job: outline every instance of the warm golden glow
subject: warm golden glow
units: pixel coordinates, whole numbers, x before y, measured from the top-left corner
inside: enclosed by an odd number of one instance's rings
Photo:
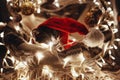
[[[53,71],[48,67],[50,66],[44,65],[42,70],[42,74],[43,76],[47,76],[48,78],[49,79],[53,77],[53,73],[52,75]]]
[[[57,51],[60,52],[56,48],[60,45],[55,46],[57,45],[55,44],[61,44],[63,48],[63,46],[65,46],[60,43],[59,37],[57,40],[53,37],[51,37],[51,42],[50,40],[47,44],[45,43],[37,43],[33,45],[36,45],[37,47],[41,47],[45,50],[41,51],[37,51],[36,49],[36,53],[33,53],[35,57],[36,60],[34,61],[34,59],[30,59],[31,61],[33,60],[33,62],[30,63],[29,61],[20,59],[20,60],[13,56],[14,55],[8,56],[6,56],[3,60],[5,65],[2,66],[9,67],[10,67],[7,62],[6,59],[7,58],[11,60],[12,60],[13,66],[12,68],[14,68],[17,74],[16,80],[32,80],[31,78],[31,74],[35,74],[33,78],[37,77],[36,76],[41,78],[40,80],[62,80],[62,79],[59,79],[63,76],[62,74],[68,75],[68,76],[73,78],[73,80],[79,80],[77,79],[80,75],[81,77],[81,79],[84,80],[87,74],[87,80],[96,80],[96,75],[98,80],[113,80],[110,75],[103,72],[102,72],[100,68],[103,67],[104,64],[106,64],[106,62],[103,58],[104,54],[105,56],[106,51],[108,51],[109,57],[114,60],[116,59],[114,58],[116,57],[112,56],[112,50],[114,49],[118,49],[117,45],[114,44],[114,41],[120,41],[120,39],[119,38],[113,39],[112,40],[106,43],[104,43],[104,38],[103,41],[100,43],[103,45],[99,46],[96,47],[100,47],[103,51],[102,55],[96,55],[99,57],[99,61],[98,58],[93,58],[88,59],[85,55],[84,52],[82,52],[75,54],[74,53],[65,57],[66,58],[60,58],[62,57],[58,56]],[[44,20],[41,21],[41,18],[39,21],[38,18],[33,13],[28,19],[28,16],[24,16],[21,22],[21,24],[28,26],[31,30],[30,36],[34,36],[32,34],[32,29],[33,29]],[[106,24],[100,25],[101,20],[99,20],[98,24],[96,24],[97,26],[101,25],[105,30],[105,31],[110,29],[109,28],[108,26],[112,26],[115,22],[114,20],[107,20],[106,18]],[[37,13],[41,13],[40,4],[42,4],[43,0],[36,0],[37,2],[38,3],[34,3],[35,9]],[[15,23],[14,26],[15,30],[18,32],[22,32],[21,27]],[[118,29],[114,26],[112,27],[111,27],[112,35],[113,35],[118,32]],[[108,7],[106,11],[110,13],[109,14],[110,16],[114,16],[113,12],[111,7]],[[73,42],[68,43],[71,44],[75,42],[79,42],[80,41],[72,36],[71,35],[71,39]],[[93,41],[94,43],[93,39],[91,42],[86,41],[86,43],[90,45],[89,47],[95,47],[97,46],[93,46]],[[94,4],[101,7],[100,1],[99,3],[98,0],[93,0]],[[55,0],[54,4],[59,8],[60,7],[59,0]],[[33,44],[34,37],[30,37],[28,44]],[[41,61],[47,58],[46,63],[40,64],[40,60]],[[52,61],[51,58],[52,57],[53,61],[55,57],[55,60],[58,59],[58,63],[57,60],[55,65],[54,61],[50,62],[49,59]],[[5,37],[4,36],[4,32],[1,32],[0,35],[1,38]],[[0,26],[6,25],[5,23],[1,23],[0,21]],[[10,50],[8,50],[6,55],[10,55]],[[3,68],[1,68],[0,71],[0,73],[3,73]],[[88,0],[79,0],[81,3],[82,1],[84,2]],[[12,20],[14,20],[12,16],[8,17]],[[111,2],[107,2],[108,5],[111,5]],[[88,77],[88,76],[91,72],[92,76]],[[10,2],[10,6],[13,6],[12,2],[11,4]],[[0,43],[0,45],[4,45],[6,44]],[[99,30],[99,27],[97,27],[96,30]],[[101,42],[96,42],[95,45],[97,44]],[[11,1],[12,0],[7,0],[7,2]],[[91,54],[91,52],[88,52],[88,54]],[[37,78],[34,80],[39,80],[38,78]],[[92,62],[90,62],[90,59],[91,59]],[[55,51],[56,50],[56,53],[54,53]],[[63,79],[65,80],[67,80],[68,79]],[[33,57],[34,56],[30,57],[33,58]],[[104,15],[103,17],[105,17]],[[25,20],[25,24],[24,22]],[[17,50],[15,51],[17,52]],[[15,54],[17,55],[17,53]],[[50,55],[50,59],[49,57]],[[62,69],[61,67],[62,65]],[[97,69],[96,67],[97,65]],[[95,38],[96,40],[96,37]],[[56,57],[57,55],[57,58]],[[62,61],[59,61],[60,60]],[[92,65],[93,64],[95,65]],[[41,71],[43,72],[40,72]],[[59,73],[60,72],[62,73]]]
[[[12,16],[8,17],[12,20],[13,20],[13,17]]]
[[[3,31],[0,35],[1,39],[2,38],[4,37],[4,33]]]
[[[58,0],[55,0],[54,4],[58,7],[60,7]]]
[[[15,69],[17,70],[22,68],[26,68],[27,66],[27,62],[23,61],[22,62],[18,61],[16,61],[16,64]]]
[[[73,67],[71,67],[71,73],[73,77],[77,78],[79,75],[75,70],[75,68]]]
[[[43,53],[41,52],[36,52],[36,54],[35,55],[38,60],[38,63],[45,57]]]
[[[0,68],[0,73],[3,73],[3,68]]]
[[[20,26],[16,25],[15,27],[16,31],[20,31]]]

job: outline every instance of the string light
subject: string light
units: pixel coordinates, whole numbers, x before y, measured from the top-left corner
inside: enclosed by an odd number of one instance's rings
[[[5,37],[4,36],[4,32],[1,32],[0,35],[1,38]]]
[[[101,68],[103,65],[103,63],[96,61],[95,61]]]
[[[0,45],[4,45],[4,44],[0,42]]]
[[[113,33],[114,34],[118,32],[118,29],[112,29]]]
[[[110,5],[111,5],[111,2],[108,1],[107,4]]]
[[[95,2],[95,4],[99,6],[101,4],[99,2]]]
[[[13,20],[13,17],[12,16],[8,17],[12,20]]]
[[[16,63],[15,70],[19,70],[20,69],[28,67],[27,66],[27,62],[25,61],[16,61]]]
[[[51,52],[54,44],[54,43],[52,41],[48,43],[49,47],[49,49]]]
[[[37,0],[37,3],[40,4],[43,2],[41,0]]]
[[[111,59],[115,60],[115,57],[112,56],[112,53],[110,49],[109,51],[109,55]]]
[[[0,72],[3,73],[3,68],[0,68]]]
[[[1,22],[0,21],[0,26],[6,26],[8,24]]]
[[[63,69],[71,59],[70,57],[67,57],[63,59],[64,62]]]
[[[7,2],[13,1],[11,0],[7,0]]]
[[[104,59],[101,57],[100,57],[104,65],[106,63]]]
[[[54,3],[57,7],[60,7],[58,0],[55,0]]]
[[[39,7],[37,10],[37,13],[40,13],[41,11],[41,9]]]
[[[20,31],[20,26],[16,25],[18,26],[15,26],[16,31]]]
[[[45,57],[42,52],[37,52],[35,56],[36,56],[38,60],[38,64],[40,61],[41,60]]]
[[[49,80],[51,78],[53,77],[52,71],[53,72],[49,67],[50,66],[44,65],[43,67],[42,74],[43,76],[47,75]]]
[[[80,72],[82,73],[78,73],[77,70],[74,70],[79,67],[80,69],[81,67],[82,66],[83,68],[84,61],[88,61],[87,60],[84,55],[84,53],[80,53],[76,55],[71,55],[66,57],[60,60],[63,60],[63,67],[64,69],[69,66],[70,66],[70,71],[72,75],[73,79],[75,79],[79,76],[81,75],[82,76],[82,80],[84,80],[85,76],[81,71],[81,69]],[[29,69],[27,61],[20,61],[15,59],[17,58],[13,57],[10,57],[10,58],[14,64],[15,63],[16,63],[14,67],[15,69],[15,70],[26,69],[25,71],[26,73],[30,70],[27,69]],[[54,79],[55,80],[55,79],[57,80],[60,78],[57,78],[58,76],[55,78],[54,77],[54,74],[53,74],[55,71],[51,69],[52,68],[48,65],[43,65],[42,72],[42,76],[47,76],[49,80],[50,79],[54,78]],[[50,40],[48,44],[42,43],[38,46],[41,46],[45,48],[47,50],[48,48],[50,52],[51,51],[52,52],[54,44],[57,42],[53,37],[51,38],[52,40],[51,42]],[[104,50],[104,54],[108,49],[109,51],[110,59],[111,57],[114,61],[115,59],[114,55],[113,57],[112,54],[111,50],[114,49],[118,49],[118,47],[114,44],[110,44],[110,46],[106,45],[105,46],[103,50]],[[36,57],[38,61],[38,65],[39,64],[41,60],[45,57],[43,53],[39,51],[35,53],[35,57]],[[25,73],[20,72],[21,74],[18,79],[21,80],[28,80],[30,79],[29,76],[24,75]],[[103,62],[98,62],[96,59],[95,61],[100,67],[104,66],[102,65],[107,63],[106,62],[101,55],[100,58],[102,61]],[[108,27],[109,24],[110,27],[113,23],[114,25],[114,20],[109,21],[108,19],[107,23],[108,25],[103,25],[102,25],[105,29],[109,29],[109,27]],[[111,7],[107,7],[107,11],[108,11],[110,15],[113,15],[113,12]],[[116,28],[112,28],[111,31],[112,29],[112,33],[113,35],[118,32],[118,29]],[[55,0],[54,4],[58,7],[60,7],[59,1],[57,0]],[[89,66],[87,68],[89,69],[87,70],[91,72],[95,71],[95,69]],[[21,31],[20,26],[16,25],[18,26],[15,26],[16,31]],[[96,5],[100,6],[100,4],[101,3],[97,2],[97,0],[93,0],[93,1],[95,4]],[[27,43],[32,44],[33,44],[32,41],[33,38],[31,37],[29,42]],[[37,0],[37,4],[39,4],[39,6],[42,2],[41,0]],[[41,11],[41,9],[39,8],[37,8],[37,13],[40,13]],[[2,37],[4,37],[4,33],[3,31],[0,35],[0,37],[4,38]],[[5,63],[5,65],[6,63],[8,67],[9,65],[7,63],[6,59],[3,59]],[[115,41],[120,41],[120,39],[118,38],[116,39],[113,40]],[[73,42],[76,42],[77,40],[73,38],[73,40],[72,38]],[[13,20],[13,17],[12,16],[8,17],[12,20]],[[10,54],[10,50],[9,51],[8,49],[7,54]],[[108,5],[112,4],[110,3],[112,2],[107,2]],[[3,68],[1,68],[1,73],[3,72]],[[7,0],[7,2],[8,2],[12,0]],[[13,6],[13,4],[10,4],[10,6]],[[110,77],[109,79],[111,80]],[[99,29],[98,27],[97,29]],[[101,75],[103,75],[102,73]],[[91,78],[90,80],[92,80]],[[76,65],[77,64],[79,65]],[[68,72],[69,74],[69,71]]]
[[[118,41],[119,43],[120,39],[120,38],[116,38],[118,39],[114,39],[114,41]]]
[[[7,50],[7,54],[10,54],[10,50]]]
[[[74,67],[71,68],[71,74],[74,75],[72,76],[76,78],[80,75],[76,72]]]
[[[118,49],[118,48],[114,43],[113,45],[114,49]]]
[[[112,11],[111,7],[109,7],[108,6],[107,11]]]

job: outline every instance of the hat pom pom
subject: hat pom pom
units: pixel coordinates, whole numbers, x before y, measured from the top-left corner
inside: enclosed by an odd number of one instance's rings
[[[104,40],[104,35],[100,30],[96,29],[91,29],[91,30],[86,36],[83,40],[83,43],[90,47],[94,47],[101,46],[103,44]]]

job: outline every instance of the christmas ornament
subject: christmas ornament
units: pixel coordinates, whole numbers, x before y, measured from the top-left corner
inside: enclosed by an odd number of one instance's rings
[[[25,2],[21,5],[21,11],[23,15],[32,15],[30,14],[34,13],[34,7],[33,2],[29,1]]]
[[[11,14],[20,12],[21,10],[19,4],[12,1],[9,1],[7,5],[8,9]]]

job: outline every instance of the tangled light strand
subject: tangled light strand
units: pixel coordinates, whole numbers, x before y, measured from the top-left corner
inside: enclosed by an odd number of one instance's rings
[[[22,59],[18,60],[13,56],[8,56],[11,54],[9,50],[8,50],[7,54],[4,59],[4,61],[7,65],[6,59],[8,58],[12,60],[13,64],[13,66],[12,67],[8,65],[7,66],[7,67],[16,69],[15,70],[15,71],[11,73],[11,80],[47,80],[45,79],[52,80],[67,80],[72,79],[77,80],[75,79],[82,80],[98,80],[102,79],[107,80],[114,80],[108,75],[107,75],[99,69],[101,68],[94,64],[97,64],[102,67],[102,64],[105,63],[103,57],[106,53],[107,50],[109,50],[109,54],[112,59],[114,59],[114,57],[110,54],[112,54],[111,51],[113,49],[117,49],[117,47],[114,43],[114,41],[120,41],[120,39],[118,38],[116,39],[114,35],[114,34],[118,32],[116,25],[113,26],[115,27],[111,27],[114,21],[115,20],[110,21],[109,19],[106,19],[108,26],[107,28],[112,31],[112,38],[109,42],[105,44],[105,47],[103,47],[103,52],[100,53],[100,54],[93,58],[87,59],[85,58],[84,53],[81,53],[76,56],[77,55],[73,55],[69,57],[63,59],[63,61],[61,61],[65,68],[61,69],[61,65],[57,65],[58,69],[52,69],[57,67],[54,65],[50,64],[54,67],[52,67],[48,65],[43,65],[39,63],[44,56],[39,54],[41,53],[39,51],[36,58],[36,56],[28,57],[27,60],[23,61]],[[50,50],[51,53],[51,47],[54,47],[51,43],[49,44],[47,44],[47,48],[46,49]],[[112,13],[112,15],[110,14],[113,18],[113,10],[111,9],[109,10],[108,8],[109,12],[110,13]],[[3,70],[1,68],[1,75],[5,76],[4,75]],[[17,31],[21,31],[20,28],[16,28]],[[4,33],[0,33],[1,37],[4,37],[3,34]],[[57,57],[61,60],[61,59],[57,54]],[[74,57],[78,59],[74,61]],[[97,4],[97,1],[93,1]],[[99,62],[99,60],[102,60],[102,62]],[[103,21],[100,21],[100,25],[101,23]],[[91,74],[87,73],[90,72]],[[6,66],[5,64],[4,68]],[[99,75],[96,74],[100,73],[99,74]],[[53,40],[52,42],[54,42]],[[44,45],[45,47],[45,44]],[[59,70],[60,69],[62,70]],[[65,71],[67,72],[64,72]],[[15,74],[17,75],[14,75]]]

